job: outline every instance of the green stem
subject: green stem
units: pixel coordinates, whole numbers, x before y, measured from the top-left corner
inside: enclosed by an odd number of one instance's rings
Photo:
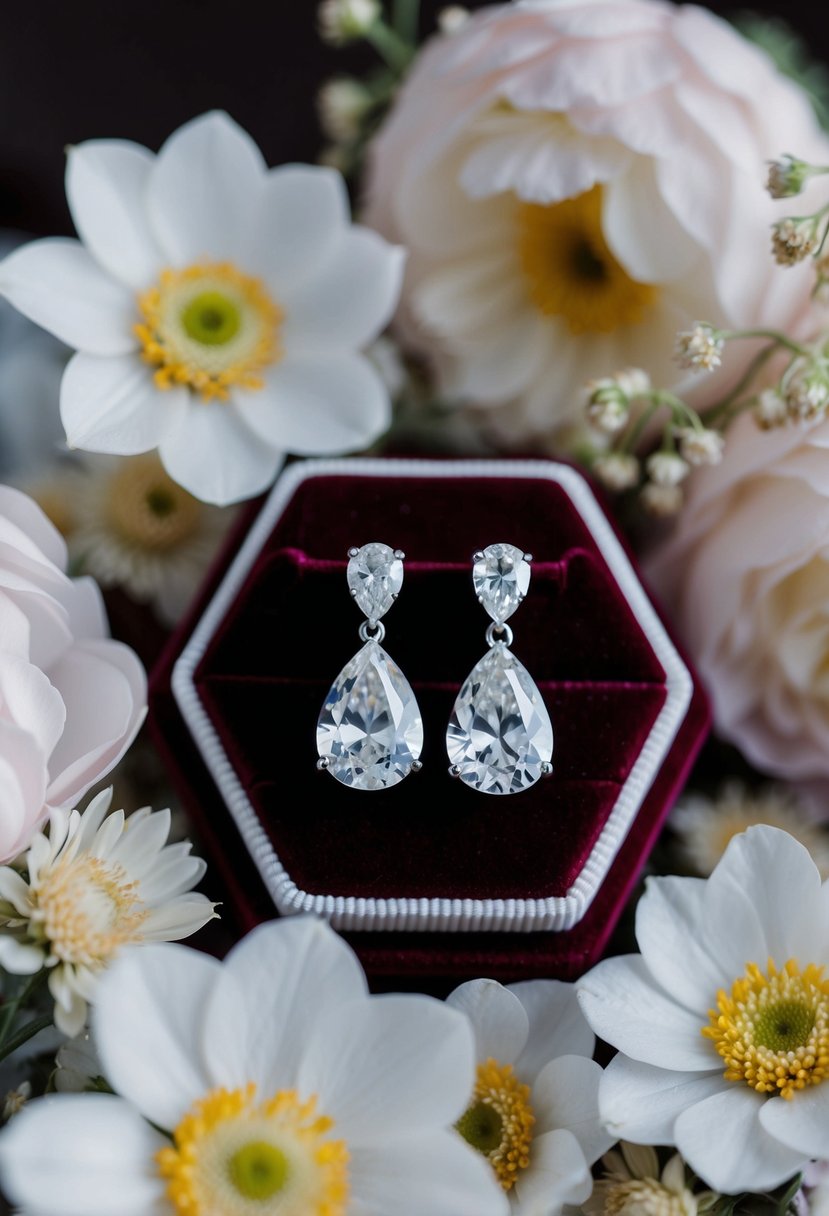
[[[395,73],[402,74],[408,67],[414,55],[414,47],[408,44],[389,26],[381,20],[376,20],[365,33],[365,38]]]
[[[48,980],[48,973],[45,967],[32,975],[17,993],[0,1008],[0,1049],[4,1045],[20,1008],[25,1006],[31,997]]]
[[[638,442],[655,413],[664,405],[660,394],[654,394],[650,403],[627,434],[623,437],[618,450],[623,453],[633,452]]]
[[[50,1013],[40,1017],[24,1025],[15,1035],[0,1046],[0,1063],[7,1058],[37,1034],[53,1025],[53,1019]]]
[[[718,331],[720,337],[727,341],[735,339],[766,338],[778,346],[789,350],[798,355],[809,355],[808,350],[804,347],[774,330],[760,329],[752,330]]]
[[[413,47],[417,45],[419,32],[420,0],[394,0],[392,11],[392,24],[396,33],[404,42]]]
[[[728,415],[734,402],[746,391],[776,349],[776,345],[769,345],[755,355],[737,384],[727,396],[705,413],[704,418],[706,424]]]

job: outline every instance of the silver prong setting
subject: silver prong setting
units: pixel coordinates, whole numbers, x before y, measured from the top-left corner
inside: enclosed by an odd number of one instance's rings
[[[423,764],[421,760],[415,759],[412,763],[411,768],[411,772],[416,773],[421,772],[423,768]]]
[[[356,558],[360,552],[359,548],[355,547],[351,547],[348,551],[348,558]]]
[[[523,553],[523,560],[529,564],[533,563],[534,557],[532,553]]]
[[[484,555],[483,551],[479,550],[474,553],[472,558],[473,562],[480,562],[484,560]]]
[[[455,779],[460,778],[461,770],[459,766],[455,764],[450,766],[448,771],[450,776]]]
[[[552,763],[548,762],[544,762],[541,766],[541,772],[542,778],[546,778],[551,777],[554,771]]]
[[[399,549],[395,549],[393,554],[396,559],[402,561],[404,560],[406,556],[405,552]]]
[[[321,757],[316,761],[316,766],[317,770],[322,771],[327,771],[330,766],[330,760],[326,757]]]

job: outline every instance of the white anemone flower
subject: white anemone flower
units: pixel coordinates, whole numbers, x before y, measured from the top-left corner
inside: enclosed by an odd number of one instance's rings
[[[590,1167],[614,1140],[604,1131],[599,1117],[598,1096],[601,1067],[591,1059],[596,1041],[579,1008],[574,986],[558,981],[530,981],[506,987],[487,979],[464,983],[449,996],[448,1003],[466,1013],[474,1026],[478,1064],[473,1097],[457,1126],[462,1136],[485,1156],[509,1200],[512,1216],[557,1216],[565,1205],[580,1204],[591,1194],[592,1182]]]
[[[21,862],[25,872],[9,866],[0,867],[0,965],[13,974],[34,974],[46,966],[49,972],[49,989],[55,1001],[55,1024],[65,1035],[74,1036],[83,1029],[90,1002],[94,1002],[101,976],[125,946],[149,942],[170,941],[189,936],[215,916],[213,903],[192,890],[205,873],[205,862],[191,856],[189,842],[167,845],[171,812],[143,808],[127,818],[120,809],[107,816],[112,797],[111,787],[96,796],[84,812],[52,810],[48,833],[37,833]]]
[[[185,947],[162,945],[127,952],[102,981],[92,1026],[104,1073],[115,1094],[62,1094],[31,1102],[0,1136],[0,1178],[5,1193],[28,1213],[57,1216],[381,1216],[503,1216],[507,1203],[484,1161],[451,1129],[467,1099],[475,1067],[469,1021],[440,1002],[418,995],[370,997],[356,956],[322,920],[294,918],[258,927],[222,963]]]
[[[269,171],[254,141],[224,113],[210,113],[185,124],[168,139],[157,156],[127,140],[94,140],[70,149],[65,187],[80,241],[55,237],[33,242],[12,253],[0,265],[0,292],[26,315],[76,349],[61,382],[61,414],[70,447],[127,456],[157,448],[170,476],[199,498],[222,505],[257,494],[272,482],[287,451],[309,456],[363,448],[385,431],[391,414],[388,394],[371,364],[360,353],[385,327],[398,298],[404,254],[370,231],[350,224],[349,204],[342,176],[327,168],[290,165]]]
[[[757,825],[733,840],[709,879],[669,877],[651,879],[637,910],[637,939],[642,954],[604,960],[578,983],[581,1005],[595,1032],[620,1051],[601,1077],[600,1109],[610,1131],[634,1143],[675,1145],[695,1172],[718,1192],[768,1191],[796,1175],[810,1158],[825,1156],[829,1134],[829,892],[807,850],[784,831]]]

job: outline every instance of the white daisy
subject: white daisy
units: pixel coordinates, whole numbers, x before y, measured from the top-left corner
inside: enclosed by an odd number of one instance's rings
[[[579,1204],[589,1196],[592,1184],[589,1166],[612,1144],[599,1119],[598,1092],[601,1069],[591,1058],[596,1040],[579,1010],[574,987],[559,981],[530,981],[507,988],[492,980],[478,980],[463,984],[448,997],[448,1003],[466,1013],[474,1026],[478,1066],[473,1097],[457,1126],[462,1136],[486,1157],[509,1199],[512,1216],[555,1216],[566,1204]]]
[[[0,1136],[0,1174],[4,1191],[27,1212],[63,1216],[280,1216],[501,1216],[508,1206],[486,1165],[452,1129],[468,1095],[474,1071],[473,1040],[467,1020],[440,1002],[421,996],[370,997],[357,958],[326,924],[313,918],[294,918],[259,927],[231,951],[223,964],[188,948],[166,945],[127,952],[103,979],[94,1013],[94,1033],[105,1074],[116,1094],[59,1095],[31,1103]]]
[[[601,1162],[605,1173],[595,1184],[592,1196],[583,1206],[584,1216],[700,1216],[711,1209],[720,1196],[711,1191],[695,1194],[687,1184],[685,1164],[679,1154],[674,1154],[661,1170],[658,1156],[654,1148],[622,1142],[617,1149],[605,1155]]]
[[[829,884],[824,884],[807,850],[789,835],[772,827],[756,826],[734,839],[709,879],[673,877],[651,879],[637,910],[637,938],[642,954],[604,960],[579,982],[579,999],[593,1030],[620,1051],[602,1076],[599,1107],[610,1131],[635,1143],[675,1145],[698,1175],[719,1192],[768,1191],[795,1175],[810,1158],[824,1155],[829,1138]]]
[[[82,571],[94,577],[103,588],[120,587],[136,601],[151,603],[162,623],[173,626],[189,605],[217,551],[235,513],[201,502],[172,480],[155,453],[128,458],[90,458],[83,465],[83,475],[75,478],[72,506],[74,517],[68,536],[69,553]]]
[[[109,788],[95,797],[84,812],[52,810],[48,833],[37,833],[19,864],[24,871],[8,866],[0,867],[0,965],[13,974],[34,974],[45,966],[49,971],[49,989],[55,1000],[55,1024],[69,1037],[81,1031],[101,977],[124,946],[140,943],[178,940],[195,932],[215,916],[213,903],[192,890],[205,873],[205,862],[190,855],[190,843],[167,844],[171,812],[141,809],[126,819],[120,809],[107,816],[113,792]]]
[[[352,225],[343,178],[329,168],[292,166],[268,170],[253,140],[224,113],[210,113],[186,124],[169,138],[157,156],[130,141],[89,141],[69,150],[66,185],[68,200],[81,241],[57,238],[32,242],[0,263],[0,291],[22,312],[77,350],[61,383],[61,414],[70,447],[129,456],[157,448],[170,476],[197,497],[223,505],[256,494],[271,483],[286,452],[325,454],[362,448],[386,430],[390,415],[388,394],[370,363],[360,353],[383,328],[397,303],[404,255],[372,232]]]

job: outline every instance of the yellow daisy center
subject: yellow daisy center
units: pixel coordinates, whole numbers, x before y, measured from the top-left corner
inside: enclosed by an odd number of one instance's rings
[[[516,1079],[511,1065],[502,1065],[492,1058],[477,1067],[477,1078],[472,1102],[457,1124],[457,1129],[467,1142],[487,1157],[503,1189],[509,1191],[513,1186],[520,1172],[529,1165],[532,1130],[535,1120],[532,1108],[530,1087]]]
[[[334,1121],[316,1113],[316,1098],[302,1101],[294,1091],[282,1091],[263,1103],[255,1102],[256,1088],[252,1083],[242,1090],[216,1089],[197,1101],[173,1133],[173,1146],[162,1149],[157,1156],[158,1171],[167,1182],[167,1194],[177,1216],[345,1216],[348,1204],[348,1153],[344,1141],[328,1138]]]
[[[601,219],[602,192],[597,185],[588,192],[552,205],[523,202],[518,208],[518,241],[519,255],[532,302],[543,315],[562,317],[572,333],[607,333],[642,322],[657,295],[657,287],[634,280],[614,257],[604,237]]]
[[[726,1064],[725,1079],[744,1082],[759,1093],[776,1094],[790,1100],[796,1091],[821,1083],[829,1076],[829,980],[823,977],[824,968],[810,963],[802,972],[796,960],[789,960],[779,972],[770,958],[766,975],[753,962],[747,965],[745,975],[735,981],[730,995],[723,990],[718,993],[716,1010],[710,1011],[711,1025],[703,1028],[702,1034],[711,1040]]]
[[[183,384],[207,399],[227,400],[232,385],[251,390],[263,387],[261,370],[281,358],[279,332],[283,314],[260,280],[244,275],[230,263],[204,263],[181,270],[163,270],[157,285],[137,297],[142,320],[134,327],[142,348],[142,357],[157,369],[154,378],[160,390]]]
[[[140,897],[138,882],[130,881],[121,864],[106,862],[97,857],[82,854],[75,857],[65,857],[41,874],[35,893],[36,907],[31,919],[33,926],[50,944],[52,954],[65,963],[94,967],[110,958],[124,945],[141,939],[140,929],[149,912]]]
[[[202,518],[203,507],[197,500],[170,478],[155,455],[146,455],[125,460],[118,468],[108,485],[105,512],[114,530],[124,540],[142,550],[156,552],[167,552],[177,548],[197,532]]]

